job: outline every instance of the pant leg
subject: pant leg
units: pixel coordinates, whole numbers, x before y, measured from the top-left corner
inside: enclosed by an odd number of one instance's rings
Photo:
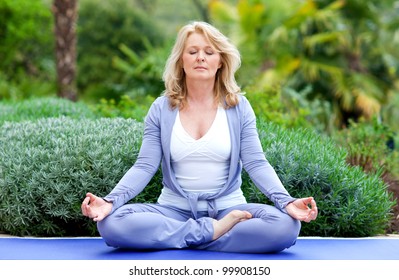
[[[109,246],[120,248],[143,249],[160,249],[183,248],[209,242],[212,240],[213,232],[213,219],[205,217],[195,220],[190,217],[190,212],[185,211],[170,207],[167,207],[156,204],[126,204],[97,224],[100,235]]]
[[[251,219],[238,223],[228,232],[216,240],[199,246],[196,248],[218,251],[252,253],[272,253],[281,251],[294,245],[298,236],[300,231],[301,223],[274,207],[269,205],[248,203],[220,211],[217,219],[221,218],[234,209],[245,210],[249,212],[254,216]]]

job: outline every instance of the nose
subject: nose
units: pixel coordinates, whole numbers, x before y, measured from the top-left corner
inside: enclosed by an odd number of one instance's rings
[[[204,62],[205,61],[205,57],[203,52],[201,51],[199,51],[198,54],[197,61],[200,62]]]

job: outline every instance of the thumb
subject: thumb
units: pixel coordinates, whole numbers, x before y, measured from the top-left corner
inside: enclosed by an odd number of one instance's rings
[[[94,202],[92,201],[96,200],[97,196],[95,196],[95,195],[91,193],[87,193],[86,196],[87,197],[91,198],[90,199],[90,202]]]
[[[92,219],[94,220],[92,221],[98,222],[104,219],[104,215],[100,214],[96,217]]]

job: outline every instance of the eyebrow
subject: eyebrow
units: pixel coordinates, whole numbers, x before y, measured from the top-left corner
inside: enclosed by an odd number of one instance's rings
[[[186,48],[203,48],[201,46],[195,45],[186,45]],[[204,48],[210,48],[216,50],[212,45],[208,45],[204,46]]]

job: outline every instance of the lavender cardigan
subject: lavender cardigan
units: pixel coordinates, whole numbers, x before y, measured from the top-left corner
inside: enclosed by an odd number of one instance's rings
[[[104,199],[113,203],[112,212],[123,205],[136,196],[144,189],[159,168],[160,161],[162,162],[163,186],[168,188],[188,199],[193,217],[197,219],[197,200],[206,200],[208,204],[208,212],[210,217],[216,217],[217,210],[214,199],[227,194],[241,187],[242,180],[241,176],[242,168],[246,170],[254,184],[272,201],[277,208],[285,212],[284,207],[296,198],[291,197],[280,181],[275,171],[265,157],[259,138],[256,126],[256,118],[253,110],[246,97],[240,95],[240,101],[238,105],[227,110],[227,115],[232,147],[229,176],[225,185],[217,194],[211,195],[207,193],[186,193],[178,184],[171,166],[170,146],[172,129],[177,113],[177,109],[172,110],[169,106],[167,97],[163,96],[157,98],[153,103],[145,119],[145,125],[142,145],[137,160],[121,179],[115,187]]]

